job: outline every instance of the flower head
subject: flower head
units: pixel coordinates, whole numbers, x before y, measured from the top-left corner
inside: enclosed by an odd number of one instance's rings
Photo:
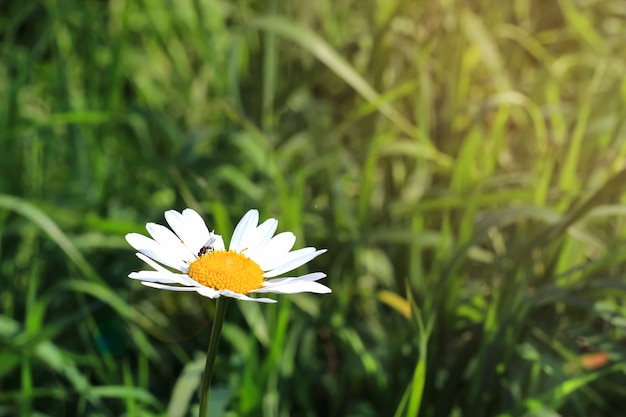
[[[130,273],[129,278],[140,280],[144,286],[175,291],[193,291],[210,298],[225,296],[243,300],[272,303],[277,301],[266,298],[251,298],[247,294],[264,292],[286,294],[305,292],[320,293],[330,293],[331,289],[315,281],[326,277],[325,273],[317,272],[297,277],[273,278],[300,267],[326,251],[310,247],[291,251],[296,239],[292,232],[283,232],[274,236],[278,223],[276,219],[270,218],[258,226],[259,215],[257,210],[249,210],[239,222],[234,231],[227,251],[222,236],[209,231],[198,212],[188,208],[181,213],[171,209],[164,214],[171,229],[155,223],[147,223],[146,228],[152,239],[137,233],[126,234],[126,241],[138,251],[137,256],[154,269]]]

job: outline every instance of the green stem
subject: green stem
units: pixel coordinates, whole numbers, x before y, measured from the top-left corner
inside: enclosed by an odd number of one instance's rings
[[[221,332],[228,300],[226,297],[221,297],[217,299],[215,318],[213,322],[203,377],[200,395],[200,406],[199,417],[207,417],[208,413],[208,404],[211,379]]]

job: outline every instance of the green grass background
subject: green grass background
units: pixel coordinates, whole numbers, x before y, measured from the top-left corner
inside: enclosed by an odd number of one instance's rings
[[[164,210],[191,207],[201,212],[210,227],[227,236],[248,208],[259,208],[262,218],[278,217],[280,231],[291,230],[298,236],[297,245],[329,248],[306,268],[327,272],[332,295],[278,296],[278,305],[231,302],[215,369],[211,407],[214,416],[623,417],[626,394],[625,216],[626,160],[626,2],[615,0],[414,1],[410,0],[223,1],[213,0],[23,0],[0,2],[0,416],[191,416],[197,413],[198,390],[215,302],[192,294],[160,292],[130,281],[127,274],[143,267],[122,237],[152,221],[162,223]]]

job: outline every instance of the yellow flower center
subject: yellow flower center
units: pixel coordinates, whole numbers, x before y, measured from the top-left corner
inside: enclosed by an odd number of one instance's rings
[[[262,271],[259,265],[244,255],[236,252],[228,251],[212,251],[201,256],[190,264],[189,276],[196,281],[208,287],[218,290],[229,290],[241,294],[245,294],[254,289],[261,288],[264,279]]]

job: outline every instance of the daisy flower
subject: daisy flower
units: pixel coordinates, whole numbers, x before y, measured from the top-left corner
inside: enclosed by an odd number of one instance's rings
[[[267,298],[252,298],[247,294],[260,293],[291,294],[304,292],[319,293],[330,293],[331,289],[315,281],[327,277],[324,273],[316,272],[294,277],[273,278],[298,268],[327,251],[309,247],[292,251],[296,238],[292,232],[283,232],[274,236],[278,223],[276,219],[270,218],[258,226],[259,215],[257,210],[249,210],[239,222],[234,231],[227,251],[222,236],[209,231],[201,217],[196,211],[188,208],[181,213],[174,210],[165,211],[165,218],[171,229],[155,223],[147,223],[146,228],[152,239],[137,233],[126,234],[127,242],[138,251],[137,256],[154,269],[130,273],[129,277],[140,281],[143,285],[155,288],[176,291],[193,291],[210,298],[225,296],[242,300],[272,303],[277,301]]]

